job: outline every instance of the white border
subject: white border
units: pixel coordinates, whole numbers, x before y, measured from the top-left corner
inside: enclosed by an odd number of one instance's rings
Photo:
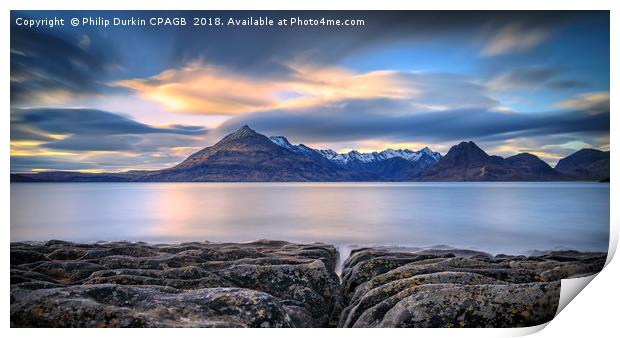
[[[21,0],[5,1],[0,4],[2,8],[2,57],[3,62],[1,79],[2,97],[6,113],[1,130],[4,140],[0,156],[5,178],[1,196],[3,249],[1,254],[4,262],[2,285],[4,290],[2,297],[4,306],[2,310],[3,330],[9,330],[9,251],[7,247],[10,242],[10,184],[8,179],[10,164],[9,110],[10,102],[9,88],[10,64],[9,40],[10,32],[10,9],[46,9],[67,10],[71,9],[92,10],[101,9],[127,10],[131,9],[166,10],[200,9],[211,10],[225,9],[249,10],[253,9],[278,10],[286,9],[297,10],[307,9],[324,10],[385,10],[389,9],[436,10],[611,10],[611,74],[618,74],[620,26],[619,1],[609,0],[545,0],[505,0],[499,1],[487,0],[441,0],[410,2],[391,0],[359,0],[349,3],[330,0],[316,0],[306,3],[290,1],[262,0],[229,0],[217,2],[209,1],[176,0],[172,1],[158,0],[114,0],[100,1],[78,0]],[[611,166],[612,170],[610,252],[608,265],[578,297],[549,324],[547,329],[540,331],[545,325],[533,328],[519,329],[417,329],[413,332],[387,328],[382,331],[349,329],[345,330],[321,329],[320,334],[356,337],[364,337],[379,334],[408,335],[442,337],[462,336],[472,337],[519,336],[539,331],[538,336],[556,337],[562,335],[599,336],[609,336],[611,332],[617,331],[618,281],[620,274],[620,263],[611,260],[617,248],[618,234],[618,211],[612,206],[620,206],[616,181],[620,176],[618,154],[614,146],[618,144],[618,133],[611,132]],[[149,329],[141,330],[120,329],[116,330],[53,330],[11,329],[6,334],[13,336],[35,337],[50,334],[72,337],[107,337],[111,334],[125,336],[169,337],[179,331]],[[181,334],[190,336],[219,335],[234,336],[283,337],[292,334],[302,337],[311,337],[319,332],[312,329],[280,330],[245,330],[213,329],[206,331],[199,329],[185,329]],[[611,83],[611,111],[615,111],[616,99],[620,97],[613,77]],[[617,130],[619,120],[611,113],[611,131]]]

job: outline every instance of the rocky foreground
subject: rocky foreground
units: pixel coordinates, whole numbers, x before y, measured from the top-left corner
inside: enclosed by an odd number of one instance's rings
[[[601,271],[607,254],[565,251],[530,257],[501,255],[493,256],[481,252],[462,250],[428,250],[412,253],[376,248],[355,249],[344,263],[341,281],[335,272],[339,254],[333,246],[322,244],[299,244],[266,240],[243,244],[198,242],[170,245],[124,242],[81,244],[54,240],[46,243],[11,243],[11,327],[384,327],[512,327],[537,325],[552,319],[558,306],[561,279],[586,275]]]

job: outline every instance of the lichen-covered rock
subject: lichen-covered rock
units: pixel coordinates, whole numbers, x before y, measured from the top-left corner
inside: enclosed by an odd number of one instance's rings
[[[386,250],[364,249],[362,250],[356,250],[352,251],[351,256],[345,261],[342,273],[342,285],[344,300],[349,301],[348,296],[360,285],[377,276],[394,269],[408,264],[412,264],[429,259],[440,260],[447,257],[455,257],[451,254],[439,256],[429,255],[418,255],[400,252],[393,252]]]
[[[439,272],[435,273],[418,275],[408,278],[400,279],[386,284],[381,287],[375,288],[364,294],[360,297],[352,300],[342,313],[340,326],[345,327],[350,327],[354,325],[361,327],[365,327],[374,326],[380,324],[374,320],[381,317],[393,306],[401,300],[413,294],[418,286],[430,284],[449,284],[482,285],[495,284],[504,285],[504,282],[477,274],[462,272]]]
[[[491,255],[474,250],[455,250],[443,247],[407,252],[403,249],[371,248],[354,250],[343,264],[341,284],[335,272],[339,254],[333,246],[321,244],[299,244],[264,240],[244,244],[199,242],[154,245],[142,242],[116,242],[84,244],[53,240],[43,243],[11,243],[11,327],[323,327],[327,326],[354,327],[511,327],[537,325],[552,319],[558,306],[560,279],[596,273],[602,269],[607,255],[600,253],[583,253],[572,251],[539,252],[534,256]]]
[[[556,312],[559,300],[559,280],[599,272],[603,267],[606,255],[602,253],[581,253],[573,251],[553,252],[531,257],[502,255],[494,256],[475,251],[440,249],[426,250],[410,253],[392,252],[388,250],[368,248],[353,251],[350,257],[344,262],[342,287],[344,306],[339,322],[339,327],[512,327],[537,325],[551,320]]]
[[[106,284],[97,285],[80,285],[57,288],[33,290],[12,289],[11,326],[16,327],[292,327],[293,323],[278,299],[266,293],[247,289],[233,288],[210,288],[182,291],[172,288],[149,286],[143,287]]]
[[[12,326],[212,326],[326,327],[333,318],[338,318],[341,307],[339,280],[334,270],[339,255],[334,247],[322,244],[301,245],[280,241],[263,240],[245,244],[197,242],[174,245],[150,245],[146,243],[117,242],[88,244],[54,241],[39,244],[27,243],[11,243],[11,310]],[[186,315],[176,315],[184,311],[183,301],[196,296],[192,310]],[[222,303],[220,308],[211,306],[210,302]],[[88,321],[82,322],[84,313],[88,313]],[[93,299],[93,293],[106,296]],[[62,318],[71,318],[67,323]]]
[[[36,251],[21,249],[15,249],[11,248],[11,255],[10,259],[11,265],[18,265],[38,262],[45,261],[49,260],[44,254]]]
[[[449,284],[441,285],[426,285],[418,287],[411,296],[405,298],[394,305],[383,317],[376,327],[521,327],[532,326],[547,322],[554,318],[559,302],[560,288],[559,281],[550,283],[535,283],[504,285],[453,285]]]

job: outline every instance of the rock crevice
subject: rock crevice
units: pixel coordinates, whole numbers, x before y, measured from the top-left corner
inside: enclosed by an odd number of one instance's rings
[[[342,291],[345,305],[339,320],[339,327],[520,327],[537,325],[550,321],[556,313],[559,301],[561,279],[596,273],[603,268],[606,255],[599,253],[581,253],[573,251],[560,251],[532,257],[500,255],[495,256],[469,250],[426,250],[413,253],[397,252],[381,249],[366,248],[353,251],[343,265]]]

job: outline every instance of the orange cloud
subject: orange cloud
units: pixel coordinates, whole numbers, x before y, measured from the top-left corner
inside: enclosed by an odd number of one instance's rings
[[[214,66],[202,66],[197,63],[180,69],[168,70],[147,79],[137,79],[118,81],[115,85],[129,88],[135,90],[143,97],[161,104],[169,110],[188,113],[235,114],[272,106],[275,102],[272,94],[276,88],[267,81],[256,80],[229,72]]]
[[[294,77],[283,79],[264,79],[247,76],[218,67],[197,62],[183,68],[168,70],[147,79],[130,79],[116,82],[112,85],[133,89],[142,97],[160,104],[170,111],[186,113],[196,113],[216,115],[235,115],[269,109],[313,106],[323,102],[344,99],[367,98],[390,98],[394,99],[409,98],[417,94],[417,90],[411,86],[410,82],[391,71],[377,71],[359,74],[337,67],[320,68],[299,64],[288,65],[294,72]],[[283,97],[282,93],[287,93],[289,97]]]

